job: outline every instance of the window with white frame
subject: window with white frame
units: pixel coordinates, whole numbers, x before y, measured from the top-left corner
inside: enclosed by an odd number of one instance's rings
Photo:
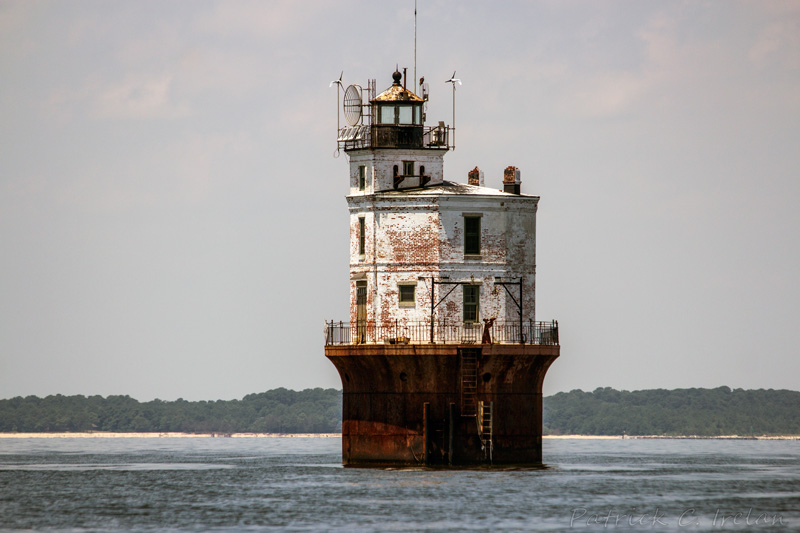
[[[415,301],[416,283],[398,283],[399,303],[399,307],[411,307],[415,306]]]
[[[478,322],[479,314],[480,285],[463,285],[463,321],[466,323],[474,323]]]
[[[481,217],[474,215],[464,215],[464,256],[480,256],[481,252]]]

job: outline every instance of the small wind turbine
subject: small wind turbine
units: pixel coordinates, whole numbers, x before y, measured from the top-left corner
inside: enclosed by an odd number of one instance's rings
[[[331,87],[335,84],[338,84],[341,88],[342,83],[343,71],[340,73],[340,77],[338,80],[334,80],[330,82],[329,87]]]
[[[455,151],[455,101],[456,81],[460,85],[462,85],[461,79],[455,78],[456,72],[455,70],[450,79],[444,83],[451,83],[453,91],[453,101],[452,105],[453,113],[453,124],[452,128],[453,132],[453,138],[452,147]]]
[[[450,79],[445,81],[447,82],[445,83],[453,83],[453,88],[455,91],[455,82],[458,82],[459,85],[463,84],[462,83],[460,79],[456,78],[455,77],[456,71],[454,71],[454,72]]]

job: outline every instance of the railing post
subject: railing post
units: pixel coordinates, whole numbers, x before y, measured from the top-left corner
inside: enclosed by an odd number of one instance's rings
[[[431,280],[431,297],[430,304],[431,308],[430,313],[430,344],[434,343],[434,289],[435,285],[434,280],[432,275]]]
[[[519,290],[520,297],[519,308],[519,325],[520,343],[524,345],[525,341],[523,330],[523,281],[520,277],[519,285],[520,289]]]

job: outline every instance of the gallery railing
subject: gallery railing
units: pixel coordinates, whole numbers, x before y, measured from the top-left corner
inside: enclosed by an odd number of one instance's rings
[[[491,343],[516,344],[559,345],[558,325],[557,321],[543,322],[495,321],[488,331],[488,338],[484,339],[486,327],[479,323],[447,322],[434,322],[432,329],[429,321],[415,322],[397,320],[392,322],[375,322],[369,321],[359,322],[325,321],[325,345],[381,344],[421,344],[430,343],[463,344],[480,344],[485,340]]]
[[[454,149],[454,128],[441,122],[436,126],[421,126],[417,127],[401,126],[387,126],[362,124],[354,126],[345,126],[340,129],[337,136],[338,148],[346,150],[354,150],[372,148],[407,147],[437,149]]]

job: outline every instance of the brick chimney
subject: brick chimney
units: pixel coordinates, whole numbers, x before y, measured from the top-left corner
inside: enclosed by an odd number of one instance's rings
[[[513,166],[508,166],[504,171],[503,183],[504,185],[504,192],[514,194],[520,194],[521,173],[520,170]]]
[[[468,184],[475,186],[484,186],[483,173],[477,166],[474,169],[468,172]]]

